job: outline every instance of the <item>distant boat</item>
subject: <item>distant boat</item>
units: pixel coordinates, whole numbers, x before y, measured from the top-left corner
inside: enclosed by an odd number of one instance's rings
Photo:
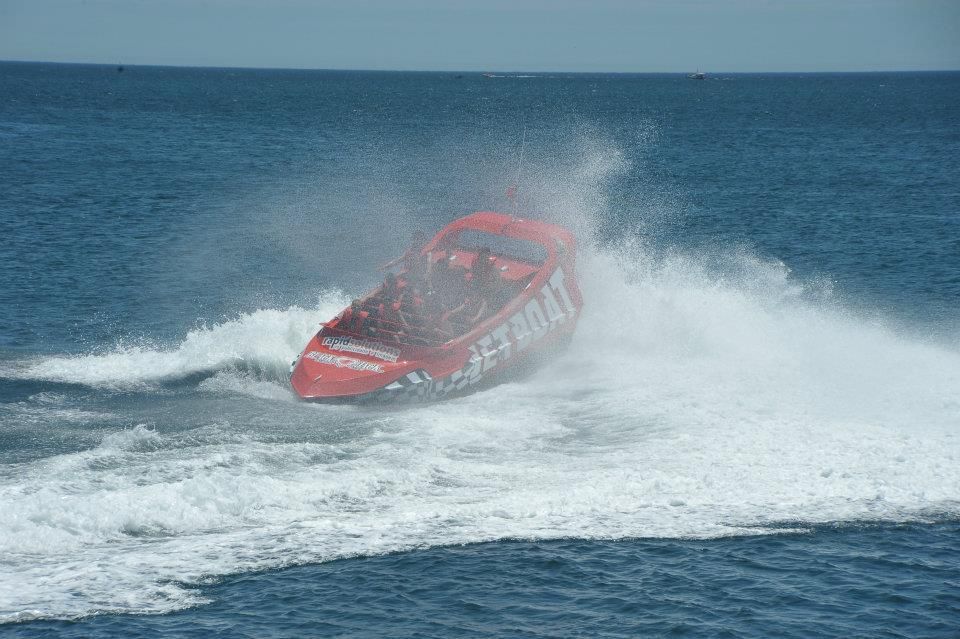
[[[499,77],[492,73],[482,73],[482,76],[488,78],[494,78]]]
[[[687,78],[691,79],[700,80],[704,80],[706,76],[705,73],[699,71],[699,69],[694,73],[688,74]]]
[[[124,67],[121,65],[120,64],[117,68],[117,72],[121,73],[124,71]]]

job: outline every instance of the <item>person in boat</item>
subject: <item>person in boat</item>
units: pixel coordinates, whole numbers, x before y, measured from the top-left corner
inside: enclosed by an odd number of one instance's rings
[[[397,310],[401,318],[403,325],[408,329],[413,327],[422,326],[425,322],[425,303],[419,287],[415,285],[410,285],[401,296],[397,303]]]
[[[376,321],[378,332],[382,335],[388,335],[397,338],[405,334],[408,327],[403,316],[400,311],[401,307],[401,300],[398,298],[394,299],[381,299],[376,308]]]
[[[381,330],[391,331],[401,334],[407,327],[404,316],[400,313],[404,298],[409,290],[408,284],[392,272],[388,272],[377,300],[378,304],[376,313],[379,326]]]
[[[401,264],[401,272],[406,280],[418,284],[423,284],[429,280],[432,263],[432,253],[423,254],[422,251],[428,240],[426,234],[422,231],[416,231],[413,235],[411,245],[403,255],[381,266],[381,270],[385,270]]]
[[[500,272],[495,263],[495,258],[491,255],[490,248],[484,247],[479,250],[470,272],[470,287],[471,295],[483,299],[490,308],[498,307],[501,295],[502,283]]]
[[[486,280],[490,278],[495,271],[493,260],[489,247],[482,247],[478,252],[474,260],[469,273],[469,278],[472,286],[476,287],[484,284]]]
[[[434,311],[427,308],[427,299],[419,288],[413,286],[404,297],[401,307],[401,313],[406,326],[407,334],[415,344],[429,345],[437,341],[438,337],[434,329],[436,318],[442,316],[444,310]],[[439,341],[446,341],[447,337]]]
[[[406,283],[402,281],[392,272],[388,272],[386,276],[378,297],[381,302],[387,302],[391,304],[400,300],[406,287]]]
[[[369,312],[363,310],[362,305],[359,299],[354,299],[349,307],[342,312],[337,318],[335,326],[348,332],[359,335],[363,333],[366,324],[369,317]]]
[[[438,316],[462,302],[466,286],[465,274],[462,268],[452,266],[449,257],[442,257],[435,264],[431,272],[426,295],[427,313]]]
[[[414,285],[426,287],[432,277],[432,271],[433,265],[432,254],[428,252],[427,254],[416,256],[405,269],[403,275],[407,282]]]
[[[382,265],[379,270],[384,271],[402,263],[406,266],[409,266],[409,262],[413,260],[420,254],[428,239],[426,234],[422,230],[418,230],[413,233],[410,246],[403,255]]]
[[[443,315],[437,327],[440,331],[453,335],[466,333],[478,324],[486,317],[488,310],[488,301],[479,296],[470,296],[459,306]]]

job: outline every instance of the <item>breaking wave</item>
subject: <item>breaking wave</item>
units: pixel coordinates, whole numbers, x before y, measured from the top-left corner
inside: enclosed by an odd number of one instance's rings
[[[222,371],[243,371],[278,380],[283,379],[290,361],[299,351],[321,322],[328,320],[347,304],[347,300],[341,293],[324,294],[316,309],[293,307],[284,310],[263,309],[208,327],[198,328],[189,332],[180,343],[171,348],[158,348],[139,345],[121,346],[104,353],[48,357],[16,363],[0,371],[0,375],[12,378],[85,385],[96,388],[121,389],[143,388],[200,374],[212,375]]]

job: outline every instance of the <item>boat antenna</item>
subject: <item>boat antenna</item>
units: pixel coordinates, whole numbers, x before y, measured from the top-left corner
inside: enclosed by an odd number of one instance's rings
[[[516,178],[514,184],[507,189],[507,196],[511,201],[514,215],[517,213],[518,205],[518,197],[517,199],[518,190],[522,174],[523,163],[525,151],[526,130],[526,126],[524,123],[522,133],[522,138]]]

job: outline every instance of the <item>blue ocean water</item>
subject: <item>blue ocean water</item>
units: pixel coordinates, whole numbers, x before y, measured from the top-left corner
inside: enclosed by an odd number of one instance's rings
[[[0,574],[0,636],[200,636],[218,631],[238,636],[959,636],[960,630],[960,112],[959,73],[719,75],[699,83],[671,75],[507,75],[188,69],[2,63],[0,67]],[[474,209],[510,209],[504,193],[521,168],[520,211],[566,224],[578,232],[585,311],[570,351],[529,377],[453,401],[390,413],[297,403],[286,385],[286,368],[316,326],[377,280],[373,266],[400,252],[415,229],[433,230]]]

